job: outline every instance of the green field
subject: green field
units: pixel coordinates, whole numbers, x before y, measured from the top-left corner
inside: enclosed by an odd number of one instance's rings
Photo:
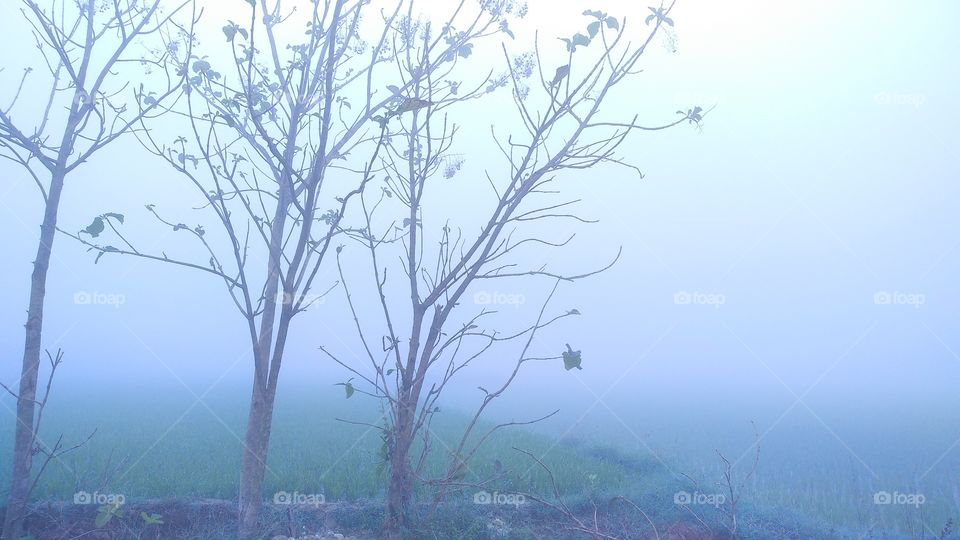
[[[235,499],[245,414],[245,392],[239,388],[213,390],[199,401],[185,390],[146,388],[133,391],[93,394],[64,391],[50,405],[42,437],[50,445],[61,432],[68,447],[96,430],[89,443],[50,466],[35,491],[36,500],[70,500],[77,491],[123,494],[128,501],[161,497]],[[627,495],[664,523],[684,519],[684,513],[672,502],[677,492],[719,493],[720,468],[714,449],[721,449],[736,460],[753,437],[748,423],[679,415],[674,418],[648,414],[630,416],[627,425],[602,415],[587,418],[560,441],[556,436],[561,421],[535,429],[510,428],[491,439],[471,464],[471,480],[489,477],[496,470],[507,471],[488,491],[550,494],[548,477],[515,447],[540,456],[555,474],[560,491],[568,501],[607,500],[614,495]],[[769,520],[811,527],[850,537],[867,537],[867,532],[902,533],[904,538],[937,537],[947,520],[956,515],[957,477],[954,459],[941,468],[954,474],[931,473],[918,482],[919,473],[902,459],[911,447],[924,443],[933,449],[950,438],[945,432],[936,437],[937,426],[949,425],[947,417],[911,424],[912,433],[873,447],[848,438],[870,464],[869,469],[840,447],[829,433],[805,437],[807,427],[786,422],[783,430],[790,438],[765,437],[757,474],[744,484],[740,518],[747,522]],[[345,400],[336,391],[316,392],[298,390],[282,393],[277,407],[264,496],[268,500],[277,492],[323,495],[326,502],[376,500],[383,496],[385,481],[379,455],[381,441],[375,429],[341,422],[337,418],[376,424],[380,414],[370,401]],[[436,474],[443,463],[443,449],[456,439],[464,418],[453,410],[439,414],[433,428],[435,453],[427,469]],[[925,494],[923,506],[872,504],[875,491]],[[698,511],[709,521],[722,522],[722,514],[707,505]],[[0,434],[5,442],[11,439],[11,415],[4,414]],[[454,502],[471,503],[473,490],[455,494]],[[1,444],[0,462],[8,464],[10,444]],[[747,456],[734,471],[744,475],[751,461]],[[639,443],[634,436],[645,429],[653,432]],[[0,470],[0,485],[6,485],[7,466]],[[861,424],[863,433],[876,433]]]
[[[70,498],[75,491],[107,488],[134,498],[179,496],[235,498],[246,409],[244,400],[238,395],[206,395],[203,404],[184,396],[129,394],[77,399],[64,396],[51,404],[41,438],[51,445],[62,432],[65,446],[84,439],[96,429],[93,438],[83,447],[53,464],[36,489],[36,498]],[[377,429],[341,422],[336,419],[375,423],[381,416],[369,401],[322,398],[301,391],[278,400],[264,495],[280,491],[324,494],[329,501],[381,497],[384,487],[379,455],[381,443]],[[564,492],[580,493],[591,475],[612,490],[624,488],[630,480],[616,464],[584,460],[580,452],[547,438],[515,429],[503,431],[479,452],[472,469],[479,476],[489,475],[498,459],[502,464],[514,461],[515,469],[530,469],[533,462],[512,448],[517,447],[545,457]],[[454,414],[438,417],[433,425],[436,451],[427,470],[439,474],[444,446],[453,444],[462,418]],[[531,469],[529,487],[546,490],[545,478]],[[12,432],[11,415],[4,415],[4,439]],[[503,490],[521,487],[504,485]],[[8,457],[5,444],[4,462]]]

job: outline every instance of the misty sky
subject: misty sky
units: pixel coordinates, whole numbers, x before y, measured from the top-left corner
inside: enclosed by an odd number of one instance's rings
[[[960,290],[954,284],[960,265],[957,109],[960,4],[953,2],[797,2],[680,0],[676,9],[676,53],[668,41],[658,39],[642,73],[609,104],[611,114],[638,115],[650,124],[672,121],[680,108],[715,106],[700,131],[691,125],[632,137],[622,152],[646,174],[642,180],[624,168],[605,168],[567,175],[561,184],[571,198],[582,198],[577,214],[601,222],[570,228],[577,240],[565,250],[532,254],[529,262],[575,273],[604,265],[623,245],[623,258],[603,276],[560,288],[554,309],[578,308],[583,315],[539,337],[539,352],[556,355],[567,341],[583,351],[584,371],[567,372],[559,365],[535,365],[520,379],[517,395],[563,396],[562,406],[582,410],[601,397],[613,404],[646,395],[669,396],[692,404],[718,398],[739,401],[761,396],[787,407],[802,397],[804,402],[884,403],[904,407],[925,395],[937,406],[955,407],[960,368]],[[71,239],[60,236],[50,275],[44,347],[67,351],[61,382],[109,386],[124,381],[155,385],[185,383],[200,392],[225,381],[248,382],[253,367],[244,326],[220,283],[205,275],[140,260],[106,256],[99,262]],[[60,224],[77,231],[102,212],[123,212],[132,235],[156,250],[177,250],[178,239],[156,227],[142,205],[153,202],[191,224],[199,220],[181,179],[129,137],[82,167],[67,184]],[[0,163],[0,230],[4,231],[0,320],[0,380],[15,381],[19,370],[29,277],[41,215],[41,199],[32,181],[12,164]],[[296,322],[281,381],[329,392],[347,375],[318,353],[323,344],[348,357],[360,350],[338,290]],[[486,185],[481,173],[489,161],[489,126],[514,113],[504,94],[459,120],[471,128],[464,136],[465,170],[446,186],[435,213],[469,220]],[[615,1],[563,2],[533,0],[510,51],[527,52],[537,29],[544,44],[582,24],[580,12],[588,7],[626,16],[639,31],[646,5]],[[22,67],[38,62],[19,14],[6,1],[0,7],[0,38],[7,68],[0,76],[0,99],[6,104]],[[485,293],[522,296],[523,304],[502,306],[505,329],[533,320],[550,283],[541,280],[493,284]],[[462,383],[464,396],[487,379],[495,380],[510,363],[493,357],[488,364],[477,364]],[[231,17],[234,2],[211,2],[207,21],[215,30]],[[77,303],[84,293],[117,300],[115,304]],[[332,267],[321,282],[331,285],[337,280]]]

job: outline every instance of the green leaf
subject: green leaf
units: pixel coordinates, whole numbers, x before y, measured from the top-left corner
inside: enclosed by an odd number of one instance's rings
[[[566,344],[567,350],[562,353],[565,370],[569,371],[575,368],[582,370],[581,363],[581,351],[574,351],[569,344]]]
[[[606,19],[606,23],[609,29],[619,30],[620,26],[618,19],[612,16],[611,16]]]
[[[394,114],[399,114],[416,111],[430,106],[435,104],[429,101],[415,98],[406,98],[403,102],[394,112]]]
[[[237,27],[234,25],[225,25],[222,29],[225,35],[228,42],[233,42],[235,38],[237,31]]]
[[[473,50],[473,43],[467,43],[458,48],[457,54],[463,58],[468,58],[472,54]]]
[[[554,78],[551,82],[552,87],[559,85],[570,73],[570,65],[565,65],[557,68]]]
[[[355,394],[355,389],[351,382],[349,381],[343,383],[337,383],[336,386],[344,386],[346,399],[350,398]]]
[[[125,215],[117,213],[109,212],[102,215],[104,216],[101,217],[108,218],[112,218],[116,220],[120,223],[124,223],[124,216]]]
[[[587,26],[588,32],[591,38],[594,38],[599,33],[601,26],[601,21],[596,21]]]
[[[143,521],[145,525],[158,525],[164,523],[160,514],[148,514],[145,512],[141,512],[140,516]]]
[[[590,43],[590,37],[580,33],[578,33],[569,39],[565,38],[559,38],[560,40],[565,42],[566,44],[567,51],[571,53],[575,53],[578,46],[588,46]]]
[[[198,166],[199,159],[191,154],[182,154],[182,153],[178,155],[178,161],[185,166],[186,162],[189,161],[195,166],[195,170]]]
[[[108,513],[98,513],[96,517],[95,522],[96,527],[101,528],[105,526],[112,518],[112,515]]]
[[[85,228],[82,232],[88,234],[93,238],[98,237],[104,230],[105,226],[104,221],[102,217],[97,217],[93,219],[91,224]]]
[[[647,7],[653,13],[645,19],[646,24],[648,25],[655,20],[662,22],[670,26],[674,26],[674,21],[670,18],[666,16],[666,13],[663,8],[659,8]]]
[[[251,6],[256,7],[256,3],[255,0],[247,0],[245,1],[251,5]]]

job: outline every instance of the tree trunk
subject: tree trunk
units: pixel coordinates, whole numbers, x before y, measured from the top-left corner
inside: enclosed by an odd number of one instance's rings
[[[397,412],[397,424],[391,442],[393,446],[390,450],[390,477],[388,486],[385,531],[385,536],[392,539],[411,538],[411,519],[410,515],[413,490],[413,480],[409,457],[413,434],[413,420],[412,409],[405,403],[400,403]]]
[[[245,539],[256,538],[258,530],[258,520],[263,500],[263,483],[265,475],[273,411],[274,395],[255,380],[251,401],[245,438],[241,469],[239,499],[240,510],[239,519],[239,537]]]
[[[40,233],[39,244],[32,274],[21,373],[18,392],[13,463],[10,488],[3,527],[3,540],[18,540],[22,528],[30,489],[33,450],[36,439],[34,429],[38,376],[42,343],[43,312],[47,278],[53,243],[55,238],[59,206],[64,180],[63,172],[52,177]]]
[[[266,283],[264,294],[266,300],[261,318],[260,330],[253,347],[255,366],[254,380],[240,475],[238,537],[245,540],[256,538],[259,516],[263,501],[262,489],[271,431],[274,400],[276,392],[276,381],[271,379],[279,374],[279,362],[283,352],[283,344],[278,341],[276,348],[273,347],[273,341],[280,273],[280,263],[283,247],[283,234],[289,201],[283,190],[272,222]],[[285,334],[287,321],[281,318],[281,335]]]

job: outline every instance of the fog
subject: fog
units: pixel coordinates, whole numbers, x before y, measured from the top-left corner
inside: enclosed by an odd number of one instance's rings
[[[797,446],[829,446],[835,458],[884,485],[882,446],[909,436],[918,448],[896,447],[894,459],[918,475],[956,479],[960,437],[957,419],[960,352],[957,277],[960,267],[960,196],[956,96],[960,95],[959,37],[954,28],[960,9],[956,2],[794,2],[681,0],[674,10],[675,42],[656,37],[641,74],[616,92],[608,109],[650,124],[669,122],[695,104],[710,110],[700,127],[689,125],[632,136],[619,151],[644,174],[615,165],[562,173],[562,197],[579,200],[574,213],[595,223],[564,222],[530,229],[555,242],[576,235],[563,249],[529,249],[512,262],[574,275],[595,270],[622,254],[613,266],[595,277],[559,285],[549,309],[582,313],[538,334],[531,355],[557,356],[568,342],[583,353],[583,370],[564,370],[561,362],[530,364],[487,417],[523,421],[560,409],[560,414],[529,430],[558,435],[592,438],[658,458],[701,444],[705,463],[715,447],[725,445],[736,458],[750,451],[754,420],[772,472],[798,467]],[[208,275],[152,261],[108,254],[95,263],[95,253],[62,234],[57,239],[47,292],[43,347],[66,352],[54,389],[65,404],[130,391],[146,402],[182,395],[183,409],[217,394],[247,399],[253,368],[247,329],[220,281]],[[145,152],[134,137],[126,137],[80,167],[67,183],[59,226],[75,232],[106,211],[125,214],[124,233],[152,251],[205,259],[181,237],[157,224],[143,205],[156,204],[173,223],[210,224],[195,193],[163,162]],[[13,384],[19,376],[29,284],[43,204],[33,180],[11,162],[0,165],[0,228],[3,232],[0,381]],[[342,398],[340,383],[351,375],[320,352],[320,346],[362,363],[364,357],[334,264],[324,264],[315,288],[331,292],[294,322],[281,374],[281,390]],[[455,146],[465,159],[462,170],[435,192],[423,225],[438,230],[447,221],[474,231],[492,199],[483,171],[503,172],[504,164],[491,139],[490,125],[506,132],[516,127],[515,110],[505,91],[485,98],[455,120],[468,127]],[[529,0],[529,14],[514,26],[516,40],[506,43],[512,54],[528,51],[535,34],[543,44],[579,25],[582,8],[602,9],[641,26],[647,7],[614,1],[582,3]],[[482,282],[467,299],[497,309],[496,328],[506,333],[532,325],[554,282],[549,278]],[[0,77],[0,102],[8,102],[25,66],[37,65],[29,31],[14,5],[0,5],[0,43],[6,52]],[[513,369],[515,346],[490,355],[463,373],[442,403],[456,411],[472,410],[483,396],[476,387],[494,385]],[[361,280],[369,280],[366,255],[346,241],[343,256],[362,325],[380,325],[377,297]],[[203,24],[218,30],[238,1],[209,4]],[[499,45],[478,51],[480,66],[503,61]],[[0,413],[12,416],[15,402],[5,395]],[[438,0],[429,5],[432,14],[448,6]],[[403,307],[402,286],[390,300]],[[218,47],[216,31],[205,46]]]

